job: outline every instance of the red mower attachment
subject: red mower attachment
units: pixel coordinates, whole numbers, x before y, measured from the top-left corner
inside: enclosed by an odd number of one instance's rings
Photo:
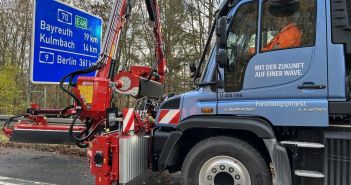
[[[62,123],[48,123],[47,117],[66,117],[76,112],[72,109],[68,109],[70,108],[60,110],[58,109],[42,109],[36,104],[32,104],[25,114],[18,116],[12,117],[8,120],[7,120],[2,129],[2,131],[6,136],[10,138],[10,142],[11,141],[26,143],[32,143],[55,144],[73,144],[73,142],[69,139],[68,135],[69,125]],[[86,127],[78,125],[74,127],[74,131],[77,134],[82,132]],[[11,123],[17,118],[22,118],[13,126],[11,126]]]

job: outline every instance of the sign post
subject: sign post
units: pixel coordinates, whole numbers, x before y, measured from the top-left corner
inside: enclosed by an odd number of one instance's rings
[[[33,83],[44,84],[58,84],[64,76],[71,72],[89,67],[96,63],[99,57],[101,44],[102,28],[102,19],[96,16],[75,8],[56,0],[34,0],[33,23],[32,53],[31,60],[31,80]],[[86,76],[92,76],[96,73],[91,73]]]

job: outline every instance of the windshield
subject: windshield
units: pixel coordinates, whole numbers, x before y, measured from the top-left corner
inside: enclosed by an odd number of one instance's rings
[[[213,36],[215,31],[216,26],[216,22],[213,22],[205,47],[198,66],[197,73],[194,77],[194,81],[196,85],[201,85],[197,83],[197,79],[200,78],[202,83],[203,83],[209,71],[208,65],[209,66],[211,60],[214,60],[215,56],[215,48],[216,38],[217,37]],[[226,15],[227,13],[231,8],[231,7],[235,7],[236,5],[240,0],[236,0],[232,1],[229,3],[229,1],[224,0],[219,6],[216,12],[216,16]]]

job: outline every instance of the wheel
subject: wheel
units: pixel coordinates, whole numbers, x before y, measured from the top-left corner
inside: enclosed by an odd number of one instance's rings
[[[255,149],[244,141],[235,138],[227,137],[214,137],[203,141],[194,146],[187,155],[182,166],[182,184],[185,185],[272,185],[272,176],[265,161]]]

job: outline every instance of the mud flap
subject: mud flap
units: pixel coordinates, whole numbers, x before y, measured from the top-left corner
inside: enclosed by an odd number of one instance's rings
[[[292,185],[292,181],[290,164],[288,155],[286,150],[284,146],[279,145],[276,139],[264,139],[264,142],[270,154],[274,168],[276,174],[275,175],[273,182],[274,185]]]

